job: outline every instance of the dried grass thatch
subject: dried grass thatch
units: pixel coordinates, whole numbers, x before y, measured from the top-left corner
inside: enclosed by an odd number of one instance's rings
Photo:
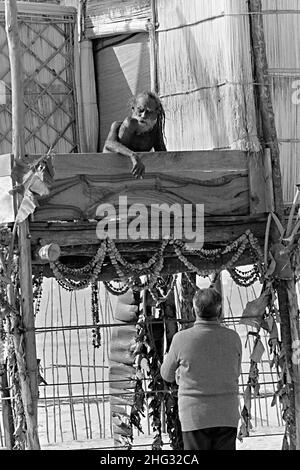
[[[114,34],[138,32],[147,30],[147,22],[150,17],[151,7],[151,0],[100,0],[87,0],[86,5],[85,27],[87,38],[100,37]]]
[[[247,16],[225,16],[234,13],[245,13],[247,3],[234,0],[217,0],[210,2],[203,0],[157,0],[158,20],[159,24],[158,35],[158,65],[160,93],[164,99],[167,116],[167,129],[168,149],[174,150],[223,148],[259,150],[259,144],[256,133],[256,124],[251,65],[249,24]]]
[[[280,146],[280,152],[284,201],[292,202],[295,191],[295,184],[300,183],[300,158],[298,152],[300,152],[300,129],[299,125],[300,119],[300,4],[298,0],[263,0],[264,20],[264,25],[270,78],[272,89],[277,132]]]

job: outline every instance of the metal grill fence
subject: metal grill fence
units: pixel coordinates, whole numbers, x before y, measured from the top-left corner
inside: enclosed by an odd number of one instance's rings
[[[60,445],[73,441],[73,445],[101,447],[111,445],[112,433],[108,371],[109,349],[112,328],[116,325],[113,321],[113,315],[116,298],[107,292],[102,283],[100,284],[99,307],[101,330],[101,347],[96,349],[92,344],[94,327],[91,310],[91,289],[71,293],[63,291],[54,279],[44,279],[44,289],[40,310],[36,316],[37,352],[41,367],[41,375],[45,381],[40,383],[38,412],[40,441],[42,448]],[[254,429],[259,429],[263,432],[281,432],[283,423],[279,404],[271,405],[277,382],[276,372],[270,368],[270,360],[267,334],[262,333],[261,337],[265,350],[259,369],[260,395],[253,399],[252,422]],[[239,288],[228,278],[225,287],[225,314],[224,323],[238,332],[244,345],[242,371],[240,385],[241,407],[243,403],[242,396],[247,383],[250,364],[250,357],[253,347],[252,339],[246,341],[252,328],[238,323],[247,302],[256,298],[261,286],[256,284],[250,288]],[[144,437],[151,439],[151,421],[148,408],[143,423]],[[3,426],[0,422],[0,445],[4,446]]]

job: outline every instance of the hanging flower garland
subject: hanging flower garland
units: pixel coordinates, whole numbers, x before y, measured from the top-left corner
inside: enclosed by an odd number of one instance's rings
[[[246,272],[242,271],[237,268],[228,269],[228,271],[231,277],[235,283],[236,284],[241,287],[248,287],[252,285],[258,280],[260,279],[260,273],[259,269],[257,265],[254,265],[254,267]]]
[[[178,385],[165,382],[165,386],[168,390],[164,397],[167,431],[169,436],[172,449],[177,450],[183,450],[183,445],[181,424],[179,419],[178,412]]]
[[[43,269],[42,267],[38,276],[33,276],[33,292],[34,310],[34,314],[35,316],[39,313],[41,304],[43,289]]]
[[[130,287],[125,283],[119,282],[117,281],[119,285],[117,287],[116,285],[116,281],[104,281],[103,283],[106,288],[111,294],[115,296],[119,296],[123,295],[128,291]]]
[[[14,440],[15,438],[14,450],[24,450],[26,443],[26,420],[22,398],[20,380],[20,373],[26,374],[26,365],[24,347],[24,329],[22,328],[21,319],[19,312],[20,308],[19,301],[19,297],[15,295],[15,306],[11,305],[6,294],[7,284],[0,294],[0,315],[2,328],[1,337],[3,341],[1,349],[1,361],[7,362],[7,369],[10,376],[10,394],[13,404],[12,408],[14,425]],[[17,260],[14,258],[11,263],[10,270],[12,288],[17,292],[19,283],[17,265]],[[16,358],[18,354],[18,364]]]
[[[98,282],[96,282],[92,284],[91,295],[91,299],[92,315],[94,328],[92,330],[93,339],[92,342],[94,348],[99,348],[101,345],[101,334],[99,325],[100,321],[99,314],[99,297]]]
[[[177,275],[172,275],[174,276],[169,276],[165,282],[161,277],[157,279],[157,283],[152,287],[154,288],[150,288],[149,291],[153,299],[156,303],[157,308],[161,303],[167,302],[166,301],[173,290],[174,287],[177,281]]]
[[[94,258],[86,265],[80,268],[71,268],[59,262],[50,263],[50,266],[59,284],[65,289],[70,291],[86,288],[89,284],[93,284],[98,279],[101,272],[105,256],[109,256],[111,263],[115,270],[119,281],[122,283],[122,287],[118,288],[113,287],[112,283],[105,283],[106,288],[115,295],[120,295],[125,292],[130,288],[136,291],[147,289],[153,290],[162,271],[164,264],[164,254],[167,246],[173,246],[176,255],[188,271],[195,272],[202,277],[206,277],[215,272],[215,268],[207,269],[200,269],[188,260],[186,256],[192,254],[204,260],[217,263],[220,258],[232,254],[232,257],[217,270],[226,269],[230,271],[234,280],[242,286],[250,285],[258,279],[263,274],[263,256],[258,242],[249,229],[242,236],[224,248],[209,250],[203,249],[190,251],[186,250],[184,242],[171,239],[167,240],[163,240],[159,249],[147,262],[140,262],[130,263],[122,256],[113,240],[107,239],[102,242]],[[256,263],[253,269],[247,273],[243,273],[234,267],[242,255],[245,251],[248,246],[254,262]],[[148,276],[146,282],[142,283],[140,277],[146,274]]]
[[[147,339],[145,325],[145,317],[143,312],[140,312],[136,325],[135,347],[133,351],[134,363],[134,367],[136,370],[136,374],[135,376],[136,382],[133,405],[132,405],[130,417],[130,424],[143,433],[141,422],[142,417],[146,417],[144,412],[146,403],[146,395],[143,388],[144,370],[148,368],[147,351]]]
[[[141,414],[142,416],[146,397],[149,400],[149,405],[150,411],[149,415],[151,419],[151,425],[154,435],[152,446],[152,450],[161,450],[163,444],[162,437],[161,408],[164,397],[164,382],[160,374],[160,365],[161,365],[151,333],[149,329],[149,323],[150,319],[146,318],[145,313],[141,310],[136,327],[137,331],[136,336],[136,344],[134,352],[135,360],[136,375],[138,386],[136,389],[137,393],[135,403],[139,403],[133,407],[133,412],[131,418],[131,423],[139,426]],[[144,396],[141,392],[142,381],[145,375],[151,380],[148,384],[149,391],[146,391]]]
[[[120,280],[130,288],[136,291],[140,291],[144,289],[151,289],[156,283],[164,264],[164,252],[169,242],[167,239],[163,241],[158,251],[152,256],[148,262],[144,263],[130,263],[125,260],[119,252],[115,244],[112,240],[108,240],[108,254],[118,276]],[[146,273],[147,275],[147,281],[143,284],[139,277]]]
[[[84,289],[97,281],[101,272],[103,263],[106,255],[107,249],[107,243],[105,239],[101,244],[94,258],[88,264],[81,268],[71,268],[59,262],[50,263],[50,267],[52,271],[60,286],[69,291]],[[77,281],[73,278],[77,276],[86,276],[85,280],[81,280]]]
[[[178,413],[177,386],[166,382],[162,378],[160,374],[160,367],[161,363],[151,333],[151,325],[152,317],[146,317],[143,310],[137,319],[136,329],[135,348],[133,353],[135,358],[136,380],[135,398],[131,414],[131,424],[141,431],[141,418],[144,414],[146,399],[149,400],[151,423],[154,434],[152,450],[159,450],[163,447],[162,434],[161,409],[164,402],[165,407],[166,424],[172,448],[178,450],[183,448],[181,429]],[[160,307],[155,307],[161,309],[161,303],[167,299],[170,289],[174,287],[176,276],[169,276],[165,278],[159,278],[154,290],[159,290],[161,296],[154,295],[154,300],[159,302]],[[148,386],[148,390],[144,393],[142,383],[145,376],[150,379]]]

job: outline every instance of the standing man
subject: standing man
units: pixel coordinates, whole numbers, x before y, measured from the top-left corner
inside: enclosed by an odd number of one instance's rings
[[[163,379],[168,382],[175,382],[175,377],[179,386],[178,391],[178,397],[179,417],[183,433],[184,450],[236,450],[237,429],[239,418],[239,408],[238,385],[241,368],[242,347],[239,335],[234,331],[221,325],[219,321],[221,314],[221,296],[218,291],[212,288],[198,290],[194,296],[193,303],[196,319],[193,327],[179,332],[174,335],[170,349],[161,367],[161,374]]]

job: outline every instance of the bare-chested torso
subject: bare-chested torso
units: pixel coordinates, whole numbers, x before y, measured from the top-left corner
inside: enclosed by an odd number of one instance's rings
[[[133,118],[126,118],[126,120],[122,122],[117,120],[114,124],[114,132],[117,139],[121,144],[127,147],[134,152],[147,152],[154,148],[158,146],[157,137],[157,129],[156,127],[150,131],[142,133],[138,133],[138,128],[135,124]],[[103,152],[111,152],[104,144]]]
[[[136,178],[143,177],[145,168],[138,154],[141,152],[148,152],[153,149],[156,151],[166,151],[161,129],[158,125],[157,114],[157,105],[155,100],[146,96],[141,95],[136,99],[136,103],[132,110],[132,115],[125,118],[123,122],[117,121],[112,123],[109,133],[104,145],[103,152],[114,152],[129,157],[133,165],[132,173]]]

